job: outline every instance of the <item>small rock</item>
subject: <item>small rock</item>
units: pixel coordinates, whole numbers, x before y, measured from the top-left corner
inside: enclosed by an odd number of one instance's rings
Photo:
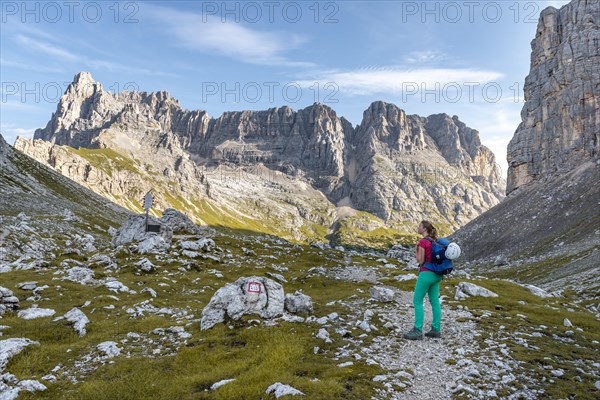
[[[533,285],[527,284],[521,285],[531,291],[531,293],[539,297],[544,298],[554,297],[553,295],[542,289]]]
[[[151,272],[157,269],[157,266],[155,265],[145,257],[138,262],[135,265],[141,269],[143,271],[147,272]]]
[[[288,385],[278,382],[276,382],[268,387],[265,393],[268,394],[274,394],[276,398],[289,395],[305,395],[302,392]]]
[[[79,309],[75,307],[65,314],[64,317],[65,319],[73,324],[74,329],[78,332],[80,336],[84,336],[86,333],[85,327],[90,321],[84,313]]]
[[[564,374],[564,370],[560,369],[556,369],[558,370],[552,370],[551,373],[553,375],[556,377],[562,377]]]
[[[51,374],[44,375],[41,379],[52,383],[57,381],[57,377],[55,375]]]
[[[395,280],[402,282],[402,281],[406,281],[410,280],[417,279],[417,275],[410,273],[408,274],[404,274],[395,276]]]
[[[275,273],[267,272],[267,276],[268,275],[282,283],[287,283],[287,280],[280,274]]]
[[[389,302],[393,301],[394,295],[394,291],[391,289],[377,286],[369,288],[369,291],[371,295],[371,299],[372,298],[377,301],[385,302]]]
[[[120,282],[116,280],[112,280],[110,281],[106,281],[104,285],[111,291],[115,292],[116,293],[122,292],[129,293],[134,293],[127,286]]]
[[[207,252],[212,250],[216,246],[215,242],[211,239],[206,238],[202,238],[196,241],[186,241],[179,243],[180,247],[184,250],[190,250],[195,251],[202,250]]]
[[[147,287],[143,289],[142,288],[141,293],[146,293],[146,292],[150,294],[151,296],[151,297],[155,298],[157,297],[157,293],[154,289]]]
[[[68,280],[84,285],[91,284],[95,284],[96,282],[94,278],[94,271],[88,268],[84,267],[73,267],[66,271],[68,275],[64,279]]]
[[[111,358],[119,355],[121,351],[121,348],[117,347],[117,343],[112,341],[107,341],[101,343],[97,345],[97,349],[102,352],[108,357],[106,358]]]
[[[341,363],[337,365],[338,367],[342,368],[346,367],[351,366],[354,364],[352,361],[348,361],[348,362]]]
[[[313,305],[312,300],[309,296],[297,291],[293,294],[287,294],[284,301],[285,309],[291,313],[295,314],[308,313],[313,313]]]
[[[21,380],[17,385],[20,389],[26,391],[31,392],[40,391],[44,391],[48,388],[46,386],[36,380]]]
[[[565,318],[563,322],[563,325],[566,327],[573,327],[573,326],[569,319]]]
[[[55,310],[42,308],[33,307],[31,308],[19,311],[17,315],[21,318],[27,320],[52,316],[55,314]]]
[[[169,244],[162,236],[156,235],[151,235],[139,242],[137,249],[140,254],[155,253],[160,253],[164,252],[169,248]]]
[[[210,386],[210,390],[213,391],[221,387],[222,386],[232,382],[236,380],[234,379],[226,379],[219,381]]]
[[[471,296],[492,297],[498,297],[497,294],[489,290],[475,284],[466,282],[460,282],[457,287],[455,296],[455,300],[461,300]]]
[[[34,290],[37,286],[37,282],[33,281],[29,282],[25,282],[17,284],[17,287],[23,290]]]
[[[330,338],[329,332],[325,329],[321,328],[317,334],[316,337],[323,340],[327,343],[331,343],[333,342]]]
[[[5,391],[0,392],[0,400],[14,400],[18,397],[19,393],[22,390],[19,388],[12,388]]]

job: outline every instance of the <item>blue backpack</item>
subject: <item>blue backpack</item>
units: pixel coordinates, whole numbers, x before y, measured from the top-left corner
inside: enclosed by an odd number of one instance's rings
[[[446,258],[445,253],[447,247],[450,243],[449,239],[443,238],[439,238],[436,240],[426,237],[427,240],[431,242],[432,246],[432,263],[425,263],[424,267],[440,275],[446,275],[452,272],[453,268],[452,260]]]

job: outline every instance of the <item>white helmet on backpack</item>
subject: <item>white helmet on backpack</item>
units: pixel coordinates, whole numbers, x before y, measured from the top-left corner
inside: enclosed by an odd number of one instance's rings
[[[450,260],[453,260],[457,258],[461,255],[461,250],[458,244],[457,244],[453,242],[447,246],[445,253],[445,257]]]

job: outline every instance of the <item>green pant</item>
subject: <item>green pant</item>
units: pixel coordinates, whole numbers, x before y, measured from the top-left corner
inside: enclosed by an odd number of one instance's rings
[[[414,327],[417,329],[422,330],[424,318],[423,300],[427,293],[432,309],[433,318],[432,323],[433,329],[440,331],[441,329],[441,318],[442,312],[439,299],[440,287],[440,283],[443,277],[433,272],[423,271],[419,273],[419,275],[415,287],[413,301],[415,312],[415,320]]]

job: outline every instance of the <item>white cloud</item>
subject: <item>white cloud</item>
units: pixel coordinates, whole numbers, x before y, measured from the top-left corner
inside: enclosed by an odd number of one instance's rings
[[[50,67],[45,65],[33,64],[29,64],[22,62],[17,62],[10,60],[5,59],[0,57],[0,66],[5,67],[12,67],[18,69],[38,72],[49,73],[60,73],[64,71],[62,69]]]
[[[151,70],[144,68],[132,67],[118,63],[113,62],[105,60],[89,59],[85,58],[84,61],[86,65],[92,68],[104,69],[113,72],[122,72],[134,75],[136,74],[140,74],[152,76],[157,76],[176,77],[176,74],[166,72]]]
[[[45,53],[62,62],[70,62],[72,63],[79,62],[87,67],[97,69],[104,69],[113,72],[122,72],[134,75],[139,74],[153,76],[165,76],[172,77],[176,76],[175,74],[127,65],[106,60],[96,59],[85,56],[81,56],[67,50],[46,42],[20,34],[16,34],[16,42],[26,47],[31,50],[36,50]],[[55,70],[41,66],[43,63],[37,62],[29,64],[21,62],[15,63],[1,58],[0,64],[26,70],[30,70],[42,72],[58,72]]]
[[[40,51],[47,54],[64,61],[75,61],[79,58],[76,55],[62,48],[52,44],[31,38],[21,34],[16,35],[16,41],[21,45],[26,46],[29,50]]]
[[[148,16],[157,20],[157,22],[165,26],[167,32],[175,38],[175,44],[205,53],[222,55],[243,62],[252,64],[295,67],[315,67],[313,63],[294,61],[284,56],[285,52],[295,49],[306,41],[302,36],[290,34],[285,32],[274,32],[253,30],[237,23],[223,22],[214,16],[191,13],[185,13],[164,7],[146,5],[144,9]]]
[[[406,92],[424,89],[429,90],[434,90],[448,84],[456,84],[468,89],[468,85],[475,83],[480,85],[500,79],[504,77],[502,73],[494,71],[472,69],[432,68],[410,69],[398,67],[388,67],[386,68],[374,68],[346,71],[326,71],[315,73],[312,78],[304,79],[297,82],[300,86],[309,87],[317,82],[323,85],[330,83],[336,84],[341,93],[349,95],[367,95],[384,93],[397,95]]]
[[[445,54],[441,52],[433,50],[427,50],[425,51],[415,51],[408,53],[403,59],[405,63],[410,64],[418,64],[431,63],[442,60],[446,58]]]

